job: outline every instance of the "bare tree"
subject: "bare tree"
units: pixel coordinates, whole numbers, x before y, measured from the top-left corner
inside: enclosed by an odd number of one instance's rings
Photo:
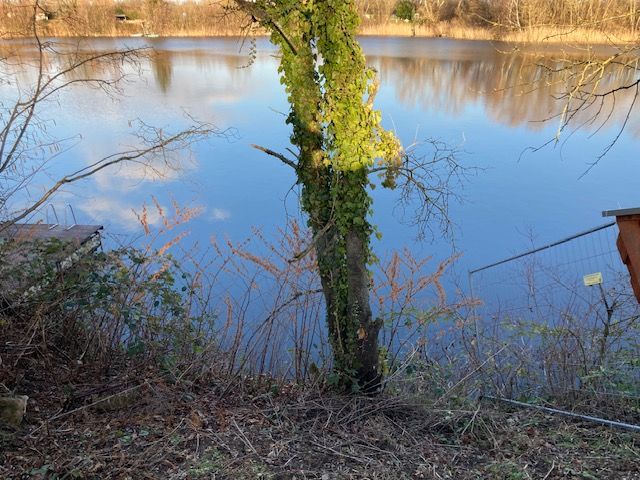
[[[559,113],[543,120],[556,120],[558,125],[555,136],[542,146],[560,142],[562,138],[569,138],[576,131],[586,127],[590,128],[594,134],[609,124],[614,117],[622,122],[611,139],[596,156],[587,171],[607,155],[623,134],[636,108],[640,91],[640,80],[637,75],[640,70],[640,46],[636,44],[610,44],[608,54],[596,53],[588,49],[585,57],[578,59],[568,57],[547,59],[544,63],[539,64],[547,73],[549,81],[561,84],[561,93],[555,97],[561,104]],[[543,147],[535,147],[534,151]]]
[[[169,132],[152,126],[139,119],[132,122],[136,146],[104,157],[86,166],[53,179],[34,196],[29,188],[55,160],[62,158],[78,142],[53,137],[48,133],[49,119],[42,115],[44,107],[60,102],[62,93],[75,87],[92,88],[109,96],[118,96],[130,70],[138,74],[141,60],[149,53],[148,49],[126,48],[97,53],[83,49],[79,43],[72,47],[41,39],[36,16],[43,9],[37,0],[32,6],[31,39],[34,53],[31,58],[24,58],[19,53],[9,52],[0,59],[0,84],[10,85],[15,93],[12,98],[0,102],[0,229],[26,218],[40,208],[64,186],[86,178],[108,167],[125,162],[143,162],[149,165],[158,161],[169,162],[174,152],[182,152],[195,142],[224,133],[213,126],[189,117],[191,125],[181,131]],[[33,82],[27,86],[22,86],[17,77],[22,69],[33,76]]]
[[[448,182],[462,171],[451,155],[442,155],[437,149],[434,157],[421,158],[407,152],[393,133],[382,128],[381,115],[374,109],[374,99],[379,86],[374,72],[367,67],[364,56],[356,38],[358,14],[354,0],[328,0],[324,2],[293,5],[288,2],[235,0],[240,8],[270,33],[272,42],[279,47],[281,81],[285,86],[291,109],[287,121],[294,129],[290,140],[297,151],[288,156],[262,147],[258,148],[293,168],[301,188],[301,203],[313,235],[311,243],[298,258],[314,249],[326,307],[328,339],[332,346],[333,368],[332,382],[350,391],[376,392],[380,389],[384,368],[379,342],[383,319],[374,317],[370,302],[371,278],[368,266],[374,259],[370,242],[376,228],[370,223],[371,198],[368,189],[372,183],[371,174],[382,175],[382,186],[389,188],[402,187],[404,199],[417,194],[421,207],[410,219],[428,227],[433,216],[440,216],[448,227],[447,202],[453,192]]]

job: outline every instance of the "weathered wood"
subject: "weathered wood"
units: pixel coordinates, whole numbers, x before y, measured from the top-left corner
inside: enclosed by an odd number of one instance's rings
[[[0,298],[5,305],[14,305],[28,299],[51,283],[55,277],[76,264],[80,258],[96,250],[100,245],[100,233],[102,225],[80,225],[69,226],[41,224],[14,224],[0,230]]]
[[[634,215],[624,215],[616,217],[619,230],[619,235],[617,241],[617,246],[623,262],[627,267],[630,275],[632,289],[637,300],[640,302],[640,215],[632,214]]]
[[[627,267],[630,277],[632,289],[637,300],[640,304],[640,208],[626,208],[628,209],[611,210],[602,212],[602,216],[615,216],[619,231],[619,233],[616,244],[622,260]]]
[[[96,234],[98,234],[103,227],[99,225],[80,225],[68,226],[45,224],[14,224],[0,230],[0,241],[15,241],[22,242],[27,241],[55,239],[64,242],[72,242],[76,244],[80,244],[84,243]]]

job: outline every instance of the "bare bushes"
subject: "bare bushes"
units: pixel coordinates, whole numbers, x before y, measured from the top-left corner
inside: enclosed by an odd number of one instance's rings
[[[450,322],[433,325],[424,340],[425,344],[415,343],[415,349],[396,364],[396,369],[390,377],[390,389],[439,405],[486,395],[541,403],[601,417],[640,424],[640,342],[640,310],[630,287],[628,275],[615,247],[615,229],[606,225],[554,244],[472,271],[468,282],[474,297],[450,312]],[[600,271],[604,283],[588,286],[583,283],[583,274]]]
[[[484,303],[469,311],[467,322],[474,341],[465,348],[472,369],[477,371],[467,389],[476,389],[476,393],[533,401],[541,401],[574,409],[580,412],[610,418],[624,418],[633,423],[639,422],[637,405],[640,400],[640,366],[638,362],[640,323],[640,310],[631,290],[626,272],[616,271],[617,252],[609,250],[616,244],[598,242],[607,234],[600,232],[573,241],[545,254],[537,253],[526,259],[490,268],[473,281]],[[584,257],[600,262],[606,283],[588,287],[582,284],[582,276],[576,275],[585,269]],[[590,272],[601,269],[591,264]]]
[[[32,359],[51,354],[67,365],[91,365],[105,371],[112,365],[123,362],[133,365],[158,365],[173,381],[206,382],[214,378],[241,379],[245,376],[314,385],[332,384],[329,344],[326,338],[324,303],[316,272],[315,257],[307,231],[294,222],[279,232],[272,241],[256,230],[253,239],[238,243],[213,241],[211,249],[201,252],[183,247],[183,224],[198,212],[174,206],[174,213],[164,212],[157,203],[139,213],[146,235],[146,246],[120,248],[85,258],[71,274],[57,275],[54,282],[27,303],[3,310],[0,355],[3,359],[2,383],[13,384]],[[381,352],[391,373],[416,344],[426,345],[426,329],[439,318],[450,315],[455,306],[447,304],[440,281],[450,259],[430,271],[428,260],[417,261],[408,251],[393,255],[377,269],[374,292],[377,315],[385,321],[385,349]],[[163,228],[154,234],[146,219],[153,214],[161,217]],[[424,302],[432,300],[428,310]]]
[[[62,272],[47,260],[49,251],[55,244],[47,241],[40,255],[35,255],[30,263],[18,265],[28,275],[34,275],[42,287],[5,306],[0,324],[4,341],[0,348],[4,368],[2,382],[14,383],[33,361],[55,362],[78,369],[80,365],[89,364],[105,371],[114,364],[127,359],[143,363],[155,361],[167,367],[192,360],[201,350],[211,331],[211,319],[205,315],[194,315],[191,307],[194,293],[193,280],[167,252],[168,248],[179,239],[175,236],[158,249],[124,247],[83,257],[71,271]],[[179,224],[164,217],[167,233]],[[3,275],[16,275],[11,265],[4,264]],[[194,212],[181,210],[176,213],[181,218],[186,218]]]
[[[240,357],[244,359],[242,365],[256,375],[277,373],[281,378],[291,378],[300,383],[332,384],[329,344],[326,337],[324,301],[320,284],[316,271],[316,258],[308,232],[293,221],[277,235],[277,240],[268,240],[259,232],[254,233],[259,244],[226,245],[231,254],[225,268],[233,273],[233,278],[248,287],[241,297],[247,300],[239,302],[228,295],[224,302],[229,305],[227,324],[243,325],[250,333]],[[424,345],[428,329],[438,321],[449,316],[458,306],[447,301],[441,282],[443,275],[454,259],[449,259],[438,265],[432,265],[430,258],[417,259],[407,250],[393,254],[373,268],[372,289],[374,314],[384,322],[381,353],[387,373],[393,372],[418,343]],[[218,244],[216,248],[220,259],[223,250]],[[232,321],[232,306],[235,311],[236,322]],[[233,358],[238,358],[238,352],[233,349]],[[248,317],[253,319],[253,325],[247,323]]]
[[[640,23],[640,5],[636,1],[618,0],[614,1],[594,0],[582,1],[566,0],[554,2],[539,0],[510,0],[498,1],[476,0],[414,0],[410,2],[399,2],[395,0],[360,0],[359,6],[363,20],[362,32],[366,34],[437,36],[471,39],[496,39],[521,42],[563,42],[572,41],[590,43],[633,42]],[[404,12],[415,12],[408,16]]]
[[[415,35],[539,42],[544,41],[571,41],[602,43],[633,41],[640,25],[640,4],[635,0],[565,0],[553,2],[542,0],[503,0],[499,1],[477,0],[359,0],[357,4],[362,21],[361,33],[380,35]],[[53,6],[41,5],[38,27],[43,36],[124,36],[150,34],[169,36],[204,36],[241,35],[246,26],[241,17],[234,15],[231,0],[204,3],[190,2],[177,3],[153,0],[129,0],[116,4],[102,0],[73,2],[62,1]],[[27,3],[3,2],[0,6],[0,37],[30,36],[33,7]]]
[[[156,205],[139,213],[145,227],[152,208],[162,219],[163,230],[155,235],[148,227],[146,246],[100,253],[19,308],[4,309],[0,323],[0,382],[12,387],[35,365],[45,365],[52,375],[61,367],[68,379],[87,368],[105,372],[120,364],[154,369],[171,382],[222,386],[222,391],[256,384],[279,389],[291,382],[301,386],[324,387],[332,383],[323,301],[308,233],[295,222],[280,230],[273,241],[258,231],[246,242],[214,241],[208,252],[184,248],[184,223],[198,211],[176,207],[170,215]],[[549,292],[532,288],[527,314],[505,309],[477,318],[483,307],[469,299],[447,300],[441,281],[454,258],[433,267],[428,259],[415,259],[408,250],[394,253],[374,269],[372,306],[385,325],[382,341],[387,391],[423,404],[465,404],[470,397],[487,394],[530,400],[543,400],[591,414],[637,421],[638,369],[640,318],[636,304],[621,282],[602,290],[574,291],[550,301]],[[557,290],[563,286],[558,276]]]
[[[146,235],[145,246],[120,248],[87,259],[72,273],[65,274],[25,305],[3,311],[1,330],[2,383],[13,384],[32,359],[52,355],[66,365],[92,365],[105,371],[113,364],[156,365],[174,382],[209,382],[214,380],[241,386],[247,377],[269,384],[328,385],[332,384],[330,353],[326,333],[324,304],[309,233],[293,221],[271,238],[258,231],[244,242],[212,240],[212,247],[205,252],[186,248],[184,224],[199,212],[175,206],[171,214],[155,204],[139,213]],[[435,404],[489,393],[514,398],[552,398],[572,406],[593,397],[604,408],[612,403],[602,401],[614,395],[638,395],[637,340],[640,324],[637,306],[621,282],[602,291],[590,289],[587,303],[584,292],[574,291],[551,298],[548,290],[529,289],[532,295],[524,314],[500,308],[490,314],[483,306],[461,296],[452,301],[447,298],[441,281],[455,257],[434,266],[429,258],[417,259],[407,250],[396,252],[373,268],[372,303],[376,316],[385,322],[381,340],[387,390]],[[154,234],[147,221],[152,215],[161,218],[162,229]]]
[[[147,34],[155,34],[176,36],[209,35],[241,35],[243,25],[239,18],[231,14],[225,2],[214,2],[202,3],[188,2],[180,4],[153,0],[132,0],[117,3],[101,0],[91,2],[85,1],[74,2],[64,1],[39,6],[36,25],[41,35],[63,37],[125,36]],[[4,2],[0,3],[0,36],[11,37],[31,36],[33,28],[33,4],[28,2],[21,3]]]
[[[635,300],[626,287],[627,278],[620,278],[612,288],[585,292],[571,291],[562,303],[537,308],[546,301],[535,291],[533,299],[540,302],[533,309],[541,315],[533,318],[528,315],[496,312],[493,325],[484,340],[489,351],[494,351],[497,345],[508,344],[508,348],[491,362],[494,368],[493,385],[495,390],[507,396],[571,395],[574,390],[579,389],[607,393],[619,393],[638,394],[638,366],[635,359],[639,347],[637,337],[640,330],[640,314]]]

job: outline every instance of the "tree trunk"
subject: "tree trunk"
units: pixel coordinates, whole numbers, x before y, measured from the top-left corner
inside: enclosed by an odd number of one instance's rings
[[[343,233],[335,224],[335,218],[322,217],[322,211],[310,211],[311,224],[316,240],[316,247],[318,266],[327,309],[327,325],[334,356],[334,371],[341,386],[349,390],[357,389],[366,393],[372,393],[379,390],[382,378],[378,348],[378,336],[383,322],[373,319],[370,303],[370,277],[367,265],[369,260],[368,225],[362,226],[354,225]],[[338,202],[334,206],[334,215],[339,216],[344,203]],[[359,185],[363,192],[365,186]],[[357,181],[359,175],[353,175]]]
[[[357,378],[360,388],[368,393],[379,390],[381,379],[381,372],[379,367],[378,334],[383,322],[379,320],[373,321],[369,295],[370,279],[367,264],[367,240],[362,238],[361,234],[357,232],[349,232],[346,237],[346,255],[348,278],[348,314],[358,326],[357,337],[357,347],[353,353],[355,362],[357,366]]]
[[[352,391],[374,392],[380,388],[382,370],[379,365],[378,338],[381,322],[373,320],[369,297],[370,278],[367,266],[371,258],[369,238],[374,230],[368,221],[371,199],[366,189],[369,183],[368,171],[374,164],[397,161],[401,152],[400,142],[380,125],[380,115],[371,107],[377,88],[373,72],[367,69],[365,59],[356,39],[358,17],[354,0],[324,0],[320,2],[277,2],[237,0],[239,4],[271,31],[271,41],[280,47],[281,58],[279,70],[288,95],[291,111],[287,121],[293,128],[291,140],[299,149],[296,171],[302,189],[301,202],[303,210],[308,214],[317,254],[318,269],[326,302],[328,335],[332,347],[334,376],[338,384]]]
[[[335,255],[337,244],[337,232],[335,228],[330,228],[318,240],[316,246],[319,270],[327,311],[327,325],[334,356],[334,371],[339,377],[339,382],[343,387],[353,390],[356,384],[359,390],[369,394],[379,390],[382,377],[379,362],[378,337],[382,322],[372,318],[369,291],[370,281],[367,266],[367,250],[365,240],[357,232],[349,232],[345,239],[345,249],[344,268],[340,268],[340,260]]]

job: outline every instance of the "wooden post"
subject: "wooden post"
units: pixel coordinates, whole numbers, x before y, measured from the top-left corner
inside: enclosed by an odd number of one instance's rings
[[[628,209],[608,211],[603,212],[603,216],[615,216],[619,231],[619,235],[617,241],[617,247],[623,262],[627,267],[630,275],[632,288],[636,298],[640,304],[640,207],[633,209]]]

